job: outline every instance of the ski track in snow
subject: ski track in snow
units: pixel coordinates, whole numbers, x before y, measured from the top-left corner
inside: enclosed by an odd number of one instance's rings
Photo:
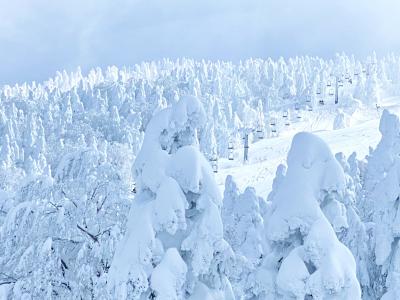
[[[226,176],[231,174],[242,191],[248,186],[253,186],[256,190],[259,196],[266,198],[272,187],[272,183],[277,166],[281,163],[285,163],[287,154],[291,144],[292,138],[297,132],[304,131],[312,132],[326,141],[331,148],[333,153],[342,152],[348,157],[352,152],[356,151],[358,159],[362,159],[368,154],[369,146],[375,147],[380,139],[380,134],[378,129],[380,115],[384,108],[388,109],[395,112],[400,112],[400,97],[392,97],[383,100],[379,111],[373,109],[369,110],[358,109],[351,117],[351,125],[346,128],[336,130],[332,130],[333,121],[337,112],[335,108],[331,106],[320,107],[314,112],[305,112],[303,120],[298,121],[292,118],[293,123],[287,128],[283,128],[278,137],[267,138],[256,142],[250,145],[249,154],[249,162],[243,165],[243,149],[235,149],[234,161],[230,161],[226,159],[221,159],[219,163],[219,171],[216,175],[216,179],[222,193],[223,192]]]

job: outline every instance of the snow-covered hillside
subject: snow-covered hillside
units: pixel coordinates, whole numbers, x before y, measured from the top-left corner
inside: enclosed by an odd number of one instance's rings
[[[197,61],[186,59],[145,63],[129,68],[94,69],[85,77],[79,71],[69,74],[62,72],[46,82],[2,87],[0,91],[0,299],[349,299],[398,299],[399,275],[398,226],[399,170],[400,57],[392,55],[378,59],[373,55],[364,61],[338,54],[334,60],[327,61],[312,57],[297,57],[289,60],[253,59],[238,63]]]

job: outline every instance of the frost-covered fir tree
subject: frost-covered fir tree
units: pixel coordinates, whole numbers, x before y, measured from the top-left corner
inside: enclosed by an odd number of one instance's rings
[[[386,300],[398,299],[400,295],[398,291],[398,287],[400,283],[400,270],[399,266],[400,250],[398,241],[400,236],[399,201],[400,197],[400,164],[399,153],[400,139],[398,134],[400,127],[400,121],[397,115],[393,114],[384,109],[379,127],[382,137],[377,147],[368,158],[367,171],[368,176],[365,180],[366,197],[367,205],[364,207],[369,211],[366,215],[370,217],[374,225],[373,243],[372,244],[375,261],[375,275],[373,287],[377,298],[381,297]]]
[[[343,170],[333,156],[328,146],[319,138],[309,133],[298,133],[293,139],[288,155],[287,163],[288,167],[285,176],[277,188],[267,215],[266,220],[266,235],[272,251],[264,259],[263,266],[260,272],[264,279],[265,298],[302,299],[309,297],[316,299],[361,299],[361,290],[356,275],[356,264],[353,256],[347,247],[339,241],[331,224],[330,220],[337,218],[342,219],[342,212],[340,204],[326,194],[343,194],[345,187],[345,182]],[[329,221],[322,210],[327,206],[331,206],[330,213],[337,211],[335,216],[331,213]]]
[[[130,210],[125,236],[117,248],[109,273],[108,281],[112,295],[121,299],[145,299],[152,297],[163,299],[233,299],[230,283],[224,273],[224,267],[231,254],[231,248],[223,238],[223,227],[221,217],[222,200],[211,169],[207,161],[198,150],[197,129],[204,124],[205,114],[202,106],[197,98],[185,96],[177,103],[155,115],[148,125],[142,148],[138,155],[134,165],[134,174],[137,186],[137,194]]]
[[[357,209],[357,192],[361,192],[357,187],[351,175],[352,170],[344,154],[342,153],[337,153],[335,157],[342,167],[345,174],[346,189],[341,200],[346,209],[346,217],[347,225],[336,232],[340,241],[346,245],[352,253],[356,261],[357,271],[357,277],[361,286],[363,295],[363,299],[374,299],[374,292],[371,285],[371,274],[373,277],[373,259],[372,259],[369,247],[370,240],[367,231],[367,226],[362,222]],[[353,160],[355,156],[353,153]]]
[[[398,133],[400,130],[400,122],[398,116],[385,109],[382,114],[379,126],[379,130],[382,136],[378,145],[367,158],[367,166],[365,171],[364,180],[365,199],[361,206],[361,210],[367,221],[372,221],[375,206],[375,202],[373,194],[377,186],[385,177],[395,162],[397,157],[400,152],[400,139]]]
[[[381,95],[381,90],[377,76],[376,72],[371,72],[373,73],[368,76],[366,83],[365,90],[366,103],[370,105],[380,105]]]
[[[248,299],[258,296],[259,292],[257,288],[257,269],[260,265],[265,254],[268,250],[265,243],[264,230],[264,222],[262,215],[266,205],[263,199],[256,195],[254,188],[249,187],[242,193],[240,193],[231,175],[226,177],[223,205],[222,217],[224,228],[224,238],[231,246],[235,254],[235,260],[229,269],[229,278],[232,283],[237,299]]]
[[[43,172],[30,172],[30,176],[21,182],[14,196],[9,199],[16,204],[8,210],[0,229],[0,279],[2,283],[6,277],[12,285],[9,294],[12,299],[52,299],[56,298],[87,299],[104,298],[107,294],[105,276],[110,266],[116,243],[121,237],[122,225],[125,221],[126,210],[129,204],[129,189],[130,177],[125,171],[126,159],[130,157],[129,150],[115,146],[108,147],[106,154],[97,148],[96,143],[87,144],[79,137],[80,145],[62,156],[52,172],[48,165]]]

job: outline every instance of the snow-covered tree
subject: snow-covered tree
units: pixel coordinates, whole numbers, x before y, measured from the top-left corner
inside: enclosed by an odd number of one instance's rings
[[[379,84],[376,72],[373,72],[373,73],[369,75],[366,82],[365,91],[366,103],[370,105],[380,105],[381,97],[381,91],[380,84]]]
[[[184,96],[179,102],[155,115],[148,125],[142,148],[135,161],[134,172],[138,191],[130,210],[125,236],[119,245],[113,259],[108,278],[112,293],[120,299],[142,299],[146,297],[154,297],[158,299],[177,299],[188,298],[199,299],[199,294],[216,299],[228,299],[233,296],[229,282],[224,274],[224,265],[231,248],[223,238],[223,229],[221,215],[222,200],[213,177],[212,171],[207,161],[198,151],[197,129],[205,123],[205,115],[202,105],[196,97]]]
[[[114,147],[108,149],[108,155],[114,157],[113,163],[103,158],[103,154],[95,147],[82,144],[74,152],[63,155],[54,171],[54,177],[48,165],[44,174],[32,173],[30,177],[21,182],[17,193],[10,200],[15,203],[14,207],[8,210],[0,230],[0,239],[2,246],[0,250],[0,280],[8,279],[13,285],[10,295],[17,299],[39,298],[43,299],[62,298],[102,298],[106,293],[105,275],[110,266],[116,243],[121,237],[122,225],[125,221],[125,211],[129,204],[129,178],[123,170],[130,153]]]
[[[249,299],[258,295],[256,272],[261,263],[266,251],[268,251],[264,235],[264,221],[262,217],[262,213],[265,206],[264,200],[256,195],[255,190],[249,186],[243,193],[240,193],[231,175],[226,178],[223,205],[222,217],[224,228],[224,238],[231,246],[235,254],[235,260],[233,266],[230,267],[229,277],[232,283],[237,299]]]
[[[264,275],[265,297],[291,299],[303,299],[308,296],[317,299],[361,299],[361,290],[356,275],[356,264],[353,256],[347,247],[339,241],[330,222],[322,210],[331,205],[329,210],[335,222],[341,220],[343,216],[342,206],[335,200],[325,194],[343,194],[345,189],[345,182],[343,170],[333,156],[329,148],[320,138],[308,133],[298,133],[293,139],[287,161],[288,166],[286,174],[276,191],[266,220],[266,234],[272,250],[264,259],[263,268]]]
[[[372,221],[375,206],[375,202],[373,194],[377,186],[385,177],[395,162],[397,157],[400,152],[400,139],[398,133],[400,130],[400,122],[398,116],[385,109],[382,114],[379,126],[379,130],[382,136],[378,145],[367,158],[367,166],[365,171],[364,180],[365,200],[361,205],[362,209],[361,210],[367,221]]]
[[[365,209],[369,210],[365,214],[370,217],[374,225],[373,243],[372,244],[375,261],[375,275],[373,287],[377,298],[382,297],[382,299],[397,299],[400,295],[397,288],[399,284],[400,272],[398,259],[400,254],[398,241],[400,236],[400,222],[398,210],[399,208],[398,203],[400,196],[400,165],[399,152],[400,140],[399,136],[400,122],[398,116],[385,110],[382,115],[379,129],[382,135],[381,140],[376,148],[368,158],[367,171],[367,177],[365,178],[366,202]]]
[[[371,241],[370,240],[367,231],[367,226],[362,222],[357,210],[356,202],[357,200],[357,188],[352,176],[351,175],[351,168],[343,153],[337,153],[335,157],[342,167],[345,174],[346,189],[343,195],[342,202],[345,206],[346,210],[347,225],[336,232],[340,241],[347,246],[352,253],[356,261],[357,271],[357,277],[361,286],[363,294],[363,299],[369,299],[374,297],[374,292],[371,285],[371,274],[373,277],[373,266],[369,245]]]

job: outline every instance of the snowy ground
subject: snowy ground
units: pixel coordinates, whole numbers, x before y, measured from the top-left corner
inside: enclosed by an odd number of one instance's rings
[[[284,163],[294,134],[300,131],[307,131],[315,133],[326,141],[332,149],[333,153],[342,152],[347,156],[356,151],[359,158],[365,157],[368,153],[369,146],[375,147],[380,139],[380,134],[378,128],[380,114],[385,107],[393,111],[400,111],[400,97],[383,99],[379,111],[375,110],[358,109],[351,115],[349,127],[341,129],[332,130],[334,119],[337,111],[331,106],[321,107],[312,112],[303,112],[302,118],[299,122],[293,115],[290,127],[282,124],[280,133],[278,137],[266,138],[250,145],[249,154],[249,162],[243,165],[243,149],[235,149],[235,160],[221,159],[218,172],[216,178],[222,192],[223,191],[225,179],[228,174],[232,175],[241,189],[247,186],[253,186],[259,195],[265,198],[271,190],[272,185],[272,181],[275,175],[276,168],[280,163]]]

